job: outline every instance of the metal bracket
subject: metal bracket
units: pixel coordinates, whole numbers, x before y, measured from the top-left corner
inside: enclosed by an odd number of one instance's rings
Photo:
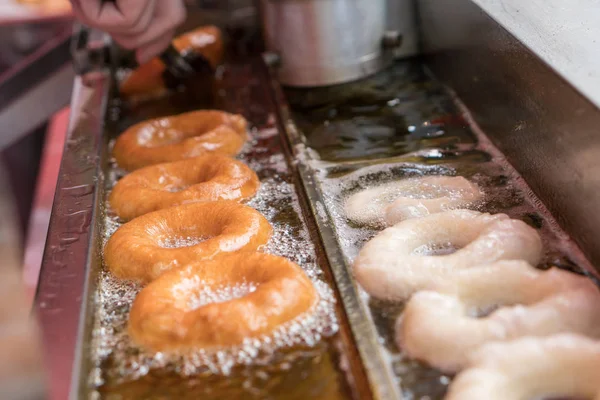
[[[77,75],[85,75],[92,72],[101,71],[109,65],[110,55],[110,42],[108,36],[100,32],[92,30],[83,25],[77,24],[74,29],[73,39],[71,43],[71,54],[75,71]]]

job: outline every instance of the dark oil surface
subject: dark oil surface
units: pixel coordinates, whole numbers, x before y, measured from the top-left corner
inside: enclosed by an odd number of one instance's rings
[[[203,399],[208,400],[231,399],[268,399],[279,400],[324,399],[339,400],[348,398],[346,394],[345,383],[340,375],[335,373],[338,360],[334,359],[328,343],[323,343],[315,348],[303,350],[302,356],[290,362],[274,361],[271,366],[256,368],[241,368],[226,376],[207,372],[196,376],[183,378],[172,370],[154,370],[140,379],[122,382],[118,380],[110,381],[99,389],[100,397],[109,400],[129,400],[146,399],[150,400],[177,399]]]
[[[418,64],[403,63],[383,73],[356,83],[324,88],[315,88],[308,91],[300,89],[286,89],[286,97],[292,109],[295,123],[305,135],[308,146],[317,151],[321,159],[327,161],[372,160],[401,155],[421,149],[432,148],[452,150],[461,144],[473,144],[475,140],[465,121],[459,118],[448,119],[448,113],[451,103],[440,87],[427,78]]]

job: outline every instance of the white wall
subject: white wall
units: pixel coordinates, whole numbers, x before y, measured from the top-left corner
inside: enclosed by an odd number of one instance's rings
[[[583,94],[600,107],[600,0],[471,0],[477,4],[546,62]]]

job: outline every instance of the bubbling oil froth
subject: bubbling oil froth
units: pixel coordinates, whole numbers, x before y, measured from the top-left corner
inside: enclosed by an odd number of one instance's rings
[[[467,159],[463,162],[451,161],[434,165],[425,165],[399,162],[359,167],[352,172],[344,174],[348,170],[331,163],[325,163],[309,157],[301,162],[313,169],[322,193],[324,206],[318,216],[335,227],[338,242],[347,264],[351,265],[359,250],[384,227],[353,223],[347,218],[344,208],[345,200],[354,193],[395,180],[431,175],[456,175],[463,176],[479,186],[485,194],[483,200],[469,208],[483,212],[505,213],[514,218],[525,220],[538,229],[544,243],[545,255],[542,265],[561,265],[556,263],[573,261],[577,271],[589,269],[587,261],[559,227],[556,222],[518,174],[484,136],[477,134],[480,142],[476,149],[492,155],[491,160],[473,163]],[[441,398],[443,392],[442,388],[448,385],[450,378],[410,360],[394,345],[387,344],[386,349],[406,398]],[[390,329],[402,307],[401,303],[388,304],[371,299],[367,293],[361,290],[361,298],[369,308],[371,315],[375,321],[382,342],[387,342]],[[414,253],[432,256],[450,254],[460,249],[449,243],[431,243],[413,250]],[[475,316],[483,316],[493,311],[492,307],[488,309],[468,310]],[[433,383],[438,378],[439,383]]]
[[[241,346],[218,349],[201,349],[183,354],[173,353],[152,353],[139,348],[131,341],[126,330],[129,309],[141,287],[134,283],[116,279],[104,269],[100,274],[97,295],[97,308],[92,340],[92,360],[95,365],[90,378],[93,385],[99,387],[104,383],[107,376],[119,381],[134,380],[147,374],[152,370],[165,368],[186,377],[203,373],[230,374],[237,366],[250,366],[257,374],[268,375],[273,368],[287,369],[293,360],[314,355],[304,348],[316,346],[324,338],[334,335],[339,329],[335,308],[335,296],[329,285],[322,280],[324,275],[317,261],[315,249],[304,220],[298,198],[283,156],[270,154],[259,138],[249,142],[240,156],[241,160],[252,166],[261,179],[261,188],[255,197],[247,203],[266,217],[274,228],[273,236],[263,251],[287,258],[301,266],[315,286],[320,299],[312,310],[279,327],[269,335],[246,339]],[[196,308],[209,303],[220,302],[241,297],[257,289],[252,282],[243,282],[238,285],[214,289],[202,288],[190,298],[189,307]],[[122,222],[104,206],[105,222],[102,240],[104,244],[118,228]],[[110,168],[107,181],[107,194],[125,172],[116,168]],[[172,238],[163,245],[188,244],[195,243],[199,238]],[[281,361],[278,356],[280,349],[293,348]],[[299,345],[303,350],[293,350]],[[186,283],[197,285],[198,281]],[[101,365],[110,364],[108,369]],[[180,290],[188,290],[183,285]]]
[[[206,237],[194,236],[189,236],[185,237],[168,237],[162,238],[158,240],[158,246],[165,248],[179,248],[190,247],[198,244],[206,240]]]
[[[184,279],[177,285],[172,288],[172,295],[176,298],[189,298],[187,303],[189,310],[194,310],[206,305],[214,303],[220,303],[236,299],[241,298],[255,291],[258,287],[254,282],[241,282],[234,285],[226,285],[214,288],[211,288],[207,282],[202,281],[198,275],[193,277]]]
[[[322,338],[331,336],[339,329],[334,310],[335,300],[332,290],[323,282],[319,281],[313,282],[320,298],[314,309],[279,327],[270,334],[246,339],[241,345],[227,348],[200,349],[184,353],[155,353],[140,349],[131,341],[126,328],[129,309],[141,287],[133,283],[116,279],[103,270],[100,280],[99,298],[100,302],[99,317],[96,321],[93,333],[97,362],[110,356],[113,365],[109,374],[119,380],[139,379],[153,369],[174,369],[183,376],[189,376],[208,371],[212,373],[226,375],[231,373],[233,368],[240,365],[266,366],[272,362],[273,358],[280,349],[298,346],[315,346]],[[213,289],[203,288],[189,299],[190,308],[197,308],[210,303],[225,301],[241,297],[256,289],[255,284],[243,283],[235,286]],[[99,367],[93,375],[94,385],[99,386],[105,382]],[[196,282],[183,283],[182,291],[189,290],[188,285],[196,285]]]

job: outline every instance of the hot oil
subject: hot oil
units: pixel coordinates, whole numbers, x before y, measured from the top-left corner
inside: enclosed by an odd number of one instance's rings
[[[238,157],[256,171],[262,185],[256,196],[246,203],[263,214],[274,227],[273,237],[263,251],[285,257],[299,264],[314,283],[321,298],[313,311],[285,324],[270,335],[247,340],[239,348],[200,350],[183,354],[155,353],[141,349],[132,342],[127,333],[127,320],[130,307],[141,287],[134,283],[115,279],[105,268],[99,275],[96,295],[96,306],[90,356],[93,367],[89,382],[93,389],[91,398],[122,399],[163,399],[168,398],[245,399],[249,398],[288,399],[349,399],[348,373],[342,366],[347,364],[339,335],[339,322],[335,297],[322,268],[302,213],[294,182],[281,148],[280,138],[274,125],[274,117],[265,111],[261,82],[252,76],[252,68],[230,66],[235,72],[220,71],[222,77],[215,100],[219,108],[241,113],[249,120],[252,138]],[[186,111],[206,105],[177,94],[168,98],[141,104],[119,104],[108,130],[115,135],[138,121]],[[196,295],[190,299],[192,307],[198,307],[207,302],[221,302],[241,296],[257,288],[250,282],[209,290],[200,283]],[[104,243],[122,223],[111,213],[107,201],[104,208]],[[126,173],[112,164],[106,173],[105,200],[114,184]],[[201,238],[180,238],[176,245],[192,245]]]
[[[431,115],[444,115],[448,100],[441,90],[428,80],[419,67],[413,64],[402,64],[384,74],[380,74],[354,84],[311,89],[309,94],[304,90],[286,90],[286,97],[291,107],[297,111],[294,115],[294,122],[305,135],[307,145],[318,152],[321,160],[334,162],[364,160],[373,160],[405,154],[420,149],[432,148],[441,149],[454,149],[461,145],[474,143],[474,136],[461,124],[455,124],[442,128],[439,121],[428,119]]]
[[[503,213],[526,222],[537,230],[542,238],[545,252],[540,268],[555,266],[586,274],[593,269],[520,177],[487,138],[467,123],[468,116],[459,110],[452,97],[437,83],[423,72],[417,61],[404,61],[372,78],[359,82],[335,87],[304,90],[287,90],[286,94],[292,109],[293,127],[300,133],[302,145],[297,146],[301,162],[310,168],[317,180],[321,198],[315,199],[318,218],[334,225],[338,243],[349,269],[363,245],[384,228],[382,221],[369,224],[358,224],[346,218],[344,205],[349,196],[362,190],[402,179],[433,175],[463,176],[478,185],[484,193],[484,198],[466,207],[488,213]],[[401,302],[378,301],[361,290],[361,295],[370,312],[378,333],[381,345],[406,399],[442,399],[452,378],[423,364],[408,359],[397,346],[394,339],[394,325],[404,306]]]
[[[185,237],[167,237],[159,239],[157,244],[161,247],[166,248],[178,248],[189,247],[194,246],[201,243],[208,238],[203,237],[191,236],[187,236]]]

